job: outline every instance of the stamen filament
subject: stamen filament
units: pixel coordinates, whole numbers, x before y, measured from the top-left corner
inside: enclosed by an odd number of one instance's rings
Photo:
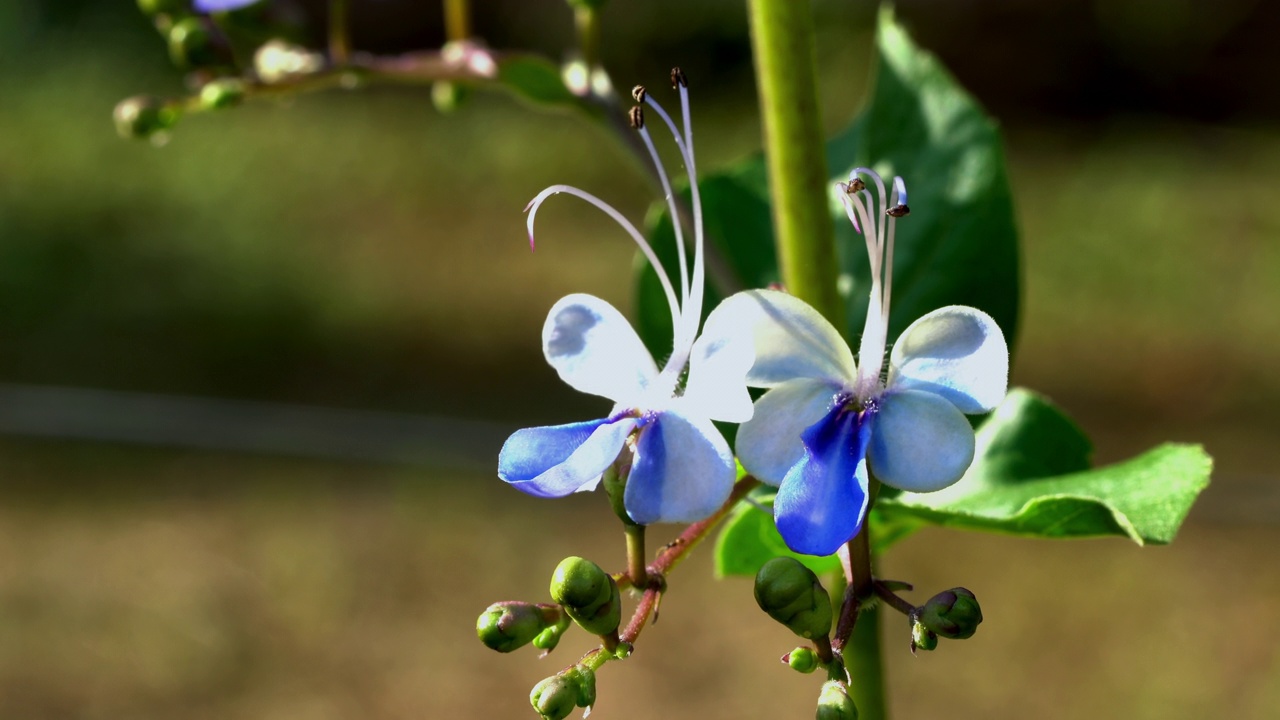
[[[680,278],[680,299],[682,304],[687,303],[689,292],[688,267],[682,227],[676,205],[674,193],[667,173],[650,135],[647,128],[642,126],[638,131],[653,161],[658,174],[673,226],[677,249]]]
[[[528,214],[527,225],[531,249],[534,248],[534,226],[536,214],[542,203],[553,194],[563,193],[572,195],[589,203],[606,214],[617,223],[628,233],[655,270],[667,300],[674,327],[679,327],[681,315],[674,288],[661,262],[650,245],[634,225],[612,206],[590,193],[575,187],[561,184],[548,187],[539,193],[524,209]]]

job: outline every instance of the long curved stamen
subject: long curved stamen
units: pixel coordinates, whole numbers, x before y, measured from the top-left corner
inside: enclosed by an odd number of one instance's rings
[[[883,217],[887,214],[888,206],[888,195],[882,179],[875,171],[869,168],[861,167],[855,169],[850,173],[851,178],[859,174],[865,174],[872,178],[876,187],[876,196],[879,200],[879,208],[876,217]],[[883,223],[878,225],[877,246],[883,250],[885,243],[885,228]],[[874,206],[869,202],[867,207],[868,211],[874,211]]]
[[[886,213],[887,219],[884,223],[888,226],[887,235],[887,244],[885,250],[885,263],[887,270],[884,275],[883,306],[884,323],[887,327],[892,285],[893,256],[895,239],[896,221],[898,217],[902,217],[909,213],[905,183],[901,176],[895,176],[893,184],[893,201]]]
[[[868,196],[862,202],[867,191],[862,191],[848,199],[861,220],[870,261],[871,285],[867,314],[858,354],[858,373],[854,392],[863,402],[872,396],[878,385],[887,335],[886,310],[883,291],[880,250],[877,242],[878,228],[868,208],[874,206],[874,200]]]
[[[643,114],[638,107],[632,111],[632,125],[640,135],[656,168],[673,227],[677,248],[680,279],[680,298],[682,305],[688,302],[689,289],[688,268],[682,226],[669,176],[652,140],[651,136],[643,121]],[[633,98],[642,103],[647,97],[647,92],[644,87],[638,85],[633,90]]]
[[[692,136],[686,86],[680,82],[682,114],[686,124],[683,136],[668,113],[648,93],[644,97],[644,101],[668,127],[682,157],[690,180],[695,244],[689,297],[682,310],[681,318],[676,328],[673,353],[663,370],[663,375],[676,376],[681,372],[688,359],[700,320],[702,304],[705,288],[705,270],[702,250],[704,239],[700,196],[696,175],[696,164],[689,146]]]
[[[534,247],[534,225],[537,212],[543,202],[553,194],[564,193],[577,197],[591,204],[606,214],[623,228],[631,237],[654,268],[664,291],[672,317],[673,325],[678,325],[681,317],[680,309],[673,286],[661,262],[649,244],[631,222],[613,207],[592,194],[575,187],[566,185],[554,185],[542,190],[524,209],[528,214],[527,225],[531,249]]]

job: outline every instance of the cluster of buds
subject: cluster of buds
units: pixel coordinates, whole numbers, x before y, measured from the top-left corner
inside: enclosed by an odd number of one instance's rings
[[[541,681],[530,692],[530,702],[543,720],[562,720],[577,707],[588,708],[595,704],[596,692],[595,673],[590,668],[580,665],[576,665]]]
[[[912,639],[911,648],[914,653],[917,649],[929,651],[936,648],[939,637],[951,639],[966,639],[972,637],[983,619],[980,605],[972,592],[962,587],[957,587],[933,596],[924,606],[917,608],[910,614]]]

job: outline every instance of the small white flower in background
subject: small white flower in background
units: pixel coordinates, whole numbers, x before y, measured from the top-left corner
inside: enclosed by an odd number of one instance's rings
[[[624,494],[625,509],[635,523],[692,522],[710,515],[726,501],[736,477],[733,453],[711,421],[743,422],[752,416],[752,404],[744,380],[754,356],[749,343],[727,342],[732,319],[707,318],[707,334],[698,338],[705,283],[702,212],[697,185],[687,87],[678,69],[672,73],[681,98],[683,133],[643,88],[636,88],[636,100],[647,104],[670,129],[691,180],[694,240],[692,268],[688,262],[670,181],[643,122],[643,111],[637,106],[631,117],[655,162],[675,228],[679,263],[678,291],[643,235],[615,209],[586,191],[563,185],[548,187],[527,207],[530,244],[537,210],[549,196],[562,192],[583,199],[611,217],[630,235],[658,273],[671,313],[674,335],[671,357],[660,369],[632,327],[617,309],[598,297],[577,293],[563,298],[552,307],[542,332],[544,356],[565,382],[580,391],[605,397],[616,403],[606,418],[577,423],[520,429],[507,440],[499,456],[499,477],[521,490],[539,497],[559,497],[597,487],[603,474],[628,446],[633,454]]]
[[[779,487],[774,503],[775,524],[792,551],[828,556],[862,530],[868,504],[869,472],[887,485],[914,492],[936,491],[959,481],[974,457],[974,433],[964,415],[988,412],[1001,402],[1007,389],[1008,349],[1000,327],[985,312],[966,306],[943,307],[918,319],[903,332],[889,356],[887,379],[882,378],[887,333],[896,219],[909,213],[903,179],[894,178],[892,203],[878,174],[860,167],[840,187],[842,201],[855,228],[864,235],[871,262],[872,287],[867,317],[859,348],[859,366],[836,330],[814,309],[787,293],[768,290],[746,291],[729,298],[715,311],[732,317],[735,324],[748,326],[756,357],[747,384],[771,389],[755,403],[755,416],[739,428],[736,447],[743,466],[760,480]],[[878,204],[859,175],[875,181]]]

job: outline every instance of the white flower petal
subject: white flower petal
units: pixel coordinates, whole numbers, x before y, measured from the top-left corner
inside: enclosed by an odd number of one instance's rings
[[[1008,349],[1001,329],[989,315],[972,307],[951,306],[936,310],[918,319],[905,330],[893,348],[890,360],[889,388],[922,390],[935,393],[949,400],[964,413],[981,413],[993,410],[1003,399],[1007,390],[1009,362]]]
[[[742,313],[721,312],[723,302],[708,317],[702,332],[691,351],[689,373],[683,398],[685,412],[726,422],[741,423],[751,418],[753,413],[752,400],[747,388],[746,378],[755,360],[756,355],[750,327]]]
[[[857,374],[852,353],[834,327],[814,309],[799,299],[783,292],[770,290],[752,290],[738,293],[725,300],[715,311],[729,316],[724,322],[731,326],[750,328],[755,354],[755,362],[747,377],[747,384],[759,387],[772,387],[797,378],[818,379],[841,385],[851,384]]]
[[[636,445],[636,453],[624,493],[624,507],[635,522],[644,525],[660,522],[695,522],[712,514],[727,500],[736,478],[733,455],[723,437],[710,421],[686,416],[667,410],[642,429]]]
[[[792,468],[804,458],[805,452],[801,437],[802,433],[823,418],[833,404],[834,398],[842,389],[822,380],[796,379],[782,384],[766,392],[755,404],[755,413],[751,420],[740,426],[735,440],[739,459],[745,469],[761,481],[775,486],[780,484]]]
[[[543,329],[543,348],[545,357],[565,382],[581,392],[598,395],[620,402],[636,399],[659,374],[649,352],[624,316],[605,300],[586,294],[573,294],[560,299],[550,311]]]
[[[961,478],[972,462],[975,451],[975,435],[966,418],[952,403],[934,393],[914,390],[896,390],[880,395],[878,409],[871,422],[871,437],[867,457],[872,474],[887,485],[913,492],[931,492],[950,486]]]

